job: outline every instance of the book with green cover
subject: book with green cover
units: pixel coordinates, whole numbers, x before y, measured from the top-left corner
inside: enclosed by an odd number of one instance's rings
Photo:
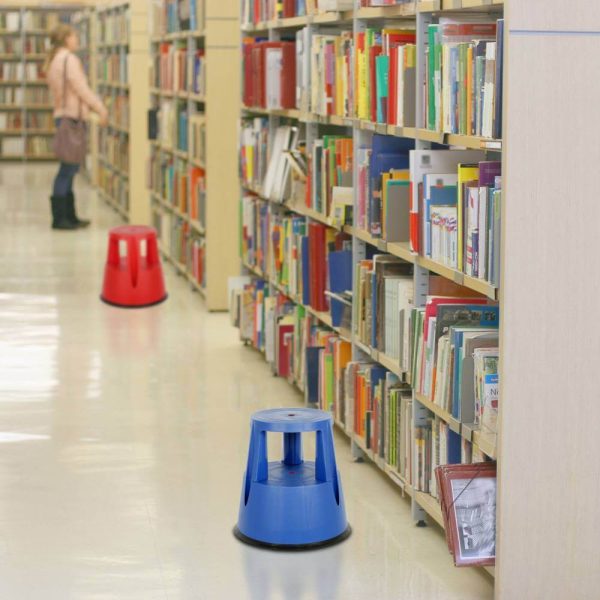
[[[441,59],[440,53],[441,51],[441,46],[439,42],[439,25],[434,24],[428,26],[428,43],[429,47],[428,58],[429,62],[428,67],[428,75],[429,79],[428,116],[427,128],[431,130],[437,130],[439,103],[437,99],[437,91],[439,87],[439,82]]]
[[[377,96],[376,100],[377,116],[377,122],[382,123],[387,123],[387,108],[389,89],[388,72],[389,74],[389,57],[383,54],[376,57],[375,61],[376,65],[376,92]]]

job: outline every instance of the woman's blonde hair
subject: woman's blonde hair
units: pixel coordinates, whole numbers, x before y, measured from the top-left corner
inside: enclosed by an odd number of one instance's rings
[[[50,33],[50,38],[51,46],[46,58],[44,65],[44,71],[47,72],[50,65],[57,52],[66,45],[66,39],[76,31],[70,24],[61,23]]]

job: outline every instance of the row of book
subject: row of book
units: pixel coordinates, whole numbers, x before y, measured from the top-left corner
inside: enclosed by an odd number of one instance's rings
[[[166,157],[157,151],[153,151],[149,161],[148,185],[157,195],[186,215],[192,220],[204,225],[206,212],[206,179],[204,169],[193,166],[188,166],[187,162],[177,158]]]
[[[265,21],[311,15],[315,15],[321,12],[350,10],[354,7],[352,0],[242,0],[241,9],[241,21],[243,26],[250,26]],[[373,0],[374,3],[382,0]],[[374,6],[379,4],[368,4]]]
[[[0,104],[17,104],[48,105],[50,102],[49,90],[43,86],[28,87],[24,88],[21,86],[0,86]]]
[[[326,292],[342,294],[352,288],[352,276],[346,274],[351,260],[348,238],[339,232],[301,216],[286,214],[252,194],[246,194],[242,200],[242,255],[244,262],[268,275],[269,279],[292,298],[319,311],[328,311],[331,305]],[[428,322],[419,324],[422,311],[414,310],[413,265],[389,254],[373,254],[374,248],[368,247],[367,253],[372,255],[356,264],[353,306],[356,339],[384,354],[397,365],[399,372],[414,373],[415,390],[428,397],[434,398],[432,379],[436,369],[414,345],[421,335],[427,335]],[[432,276],[429,289],[458,294],[465,289],[443,278]],[[496,305],[488,308],[486,298],[478,297],[475,302],[486,305],[484,314],[497,326],[498,312]],[[436,392],[446,398],[452,381],[446,372]],[[335,283],[332,274],[338,280],[347,281],[346,286]],[[429,348],[427,356],[437,356],[436,351]],[[443,352],[444,362],[449,355],[446,347]],[[462,304],[459,310],[468,310]],[[475,410],[471,402],[471,413]]]
[[[295,43],[288,41],[258,41],[252,38],[243,39],[243,101],[245,106],[273,109],[285,109],[294,108],[296,103],[296,56]]]
[[[369,145],[356,150],[357,175],[356,206],[352,207],[354,148],[352,138],[345,136],[327,135],[313,141],[312,147],[304,149],[296,143],[298,133],[290,126],[278,126],[269,145],[268,121],[264,118],[255,118],[242,123],[240,147],[240,177],[246,187],[258,191],[263,197],[280,202],[301,193],[307,207],[333,219],[340,226],[351,221],[351,211],[356,210],[355,226],[373,237],[396,243],[404,243],[415,253],[498,287],[500,270],[501,202],[501,162],[486,160],[485,152],[456,150],[414,150],[414,141],[404,138],[374,134]],[[290,185],[290,172],[306,173],[304,188]],[[303,198],[292,197],[294,203]]]
[[[111,117],[111,123],[116,125],[125,129],[129,129],[129,116],[130,112],[129,103],[129,96],[125,93],[120,93],[108,92],[103,95],[103,101],[108,110]]]
[[[335,135],[327,135],[315,140],[312,146],[308,163],[305,202],[308,207],[326,216],[331,216],[335,215],[334,204],[334,198],[335,192],[343,189],[349,192],[352,198],[353,172],[353,141],[351,137]],[[351,221],[351,214],[341,217],[342,222]]]
[[[157,139],[160,139],[162,144],[170,148],[174,148],[178,146],[179,136],[180,115],[186,110],[183,105],[178,103],[177,101],[162,99],[159,104],[157,115],[157,122],[158,126]]]
[[[412,265],[388,254],[376,254],[360,261],[355,266],[355,279],[356,283],[352,306],[354,311],[355,335],[357,340],[369,347],[377,349],[398,365],[399,370],[406,372],[410,370],[411,359],[409,339],[411,311],[413,307],[414,289]]]
[[[204,49],[200,49],[190,52],[184,47],[177,46],[171,43],[162,42],[154,59],[154,85],[162,90],[173,91],[190,91],[197,94],[204,94],[206,77],[205,70],[206,66]]]
[[[98,173],[98,187],[120,207],[127,212],[129,207],[129,189],[128,180],[122,177],[113,170],[107,167],[102,161],[98,161],[97,171]]]
[[[98,44],[127,44],[129,39],[129,26],[130,18],[128,4],[127,7],[114,12],[105,12],[99,13],[98,24]]]
[[[269,138],[269,123],[267,118],[261,117],[243,120],[241,124],[240,141],[240,177],[242,184],[257,190],[261,188],[267,170],[269,146],[268,142]]]
[[[498,341],[499,311],[498,306],[489,304],[486,300],[478,297],[462,298],[431,297],[424,308],[415,310],[413,314],[413,363],[411,367],[411,378],[414,390],[462,422],[482,425],[494,434],[498,405]]]
[[[25,151],[28,156],[34,157],[36,156],[45,157],[49,155],[53,155],[52,143],[52,139],[47,136],[30,135],[25,138]]]
[[[153,224],[157,232],[158,239],[162,248],[169,253],[170,258],[183,266],[198,285],[205,287],[206,259],[206,247],[204,238],[198,235],[192,230],[187,222],[176,215],[164,211],[157,207],[153,213]]]
[[[364,445],[382,459],[415,489],[438,496],[434,473],[436,467],[441,464],[483,462],[486,458],[479,448],[450,429],[447,423],[429,411],[421,409],[417,419],[413,413],[415,407],[411,388],[396,375],[371,359],[353,360],[351,343],[322,324],[300,305],[270,286],[262,278],[251,278],[235,292],[232,301],[234,323],[240,328],[240,335],[264,353],[276,374],[295,383],[304,391],[307,402],[333,414],[336,421],[363,441]]]
[[[289,214],[269,207],[269,203],[251,194],[245,194],[242,199],[242,258],[246,264],[259,269],[293,298],[317,311],[330,311],[329,291],[344,292],[351,288],[351,272],[350,267],[351,241],[348,235],[299,215]]]
[[[439,22],[428,26],[428,44],[426,49],[425,126],[433,130],[466,135],[475,135],[490,138],[500,138],[502,131],[502,80],[504,20],[493,22],[456,22],[442,17]]]
[[[13,36],[8,36],[4,37],[0,37],[0,53],[5,54],[15,54],[15,57],[20,59],[24,53],[26,59],[28,54],[39,54],[44,53],[48,50],[49,44],[48,38],[37,36],[27,36],[24,38]]]
[[[189,130],[188,137],[190,157],[194,160],[198,161],[204,164],[206,156],[206,121],[203,113],[195,113],[188,116],[188,120]]]
[[[467,275],[487,281],[497,287],[499,283],[500,267],[501,203],[501,162],[485,160],[485,155],[478,151],[443,150],[425,151],[415,150],[410,153],[410,177],[412,184],[410,201],[410,245],[412,250],[435,261],[463,272]]]
[[[38,11],[26,10],[22,13],[16,11],[0,12],[0,29],[11,31],[44,29],[50,30],[56,27],[60,22],[63,15],[57,11]]]
[[[122,48],[117,50],[111,50],[102,55],[102,59],[97,61],[97,74],[98,80],[113,83],[128,84],[128,53]]]
[[[369,147],[359,148],[357,152],[358,178],[356,212],[356,226],[376,238],[382,238],[389,242],[410,243],[411,250],[444,265],[498,286],[500,265],[501,165],[500,161],[487,161],[482,151],[441,150],[425,151],[412,150],[413,142],[405,139],[374,134]],[[330,216],[335,187],[352,187],[352,139],[343,137],[327,136],[314,142],[309,178],[312,188],[306,196],[309,207]]]
[[[129,140],[107,128],[100,128],[98,139],[98,154],[120,170],[127,173],[129,170]]]
[[[37,62],[30,62],[28,63],[4,61],[0,63],[0,81],[16,81],[20,86],[22,81],[30,82],[43,80],[44,77],[41,64]]]
[[[163,0],[152,4],[152,27],[154,36],[162,36],[166,34],[184,31],[202,31],[204,28],[204,4],[203,0]]]
[[[52,115],[48,113],[40,111],[31,111],[24,113],[17,111],[10,111],[6,112],[0,112],[0,130],[4,130],[9,129],[13,130],[24,129],[50,129],[54,128],[54,121]]]
[[[425,58],[426,72],[424,123],[416,124],[416,34],[414,29],[371,28],[355,33],[344,31],[334,34],[314,34],[310,28],[299,29],[295,41],[266,42],[256,38],[246,39],[243,48],[244,79],[243,96],[245,105],[273,109],[295,108],[321,115],[335,115],[406,127],[420,126],[434,131],[499,138],[501,134],[503,43],[504,22],[460,22],[443,17],[440,24],[429,25]]]
[[[6,156],[17,156],[21,157],[25,154],[32,157],[41,156],[45,157],[52,154],[51,139],[47,136],[41,136],[31,135],[26,137],[2,137],[0,140],[0,154]]]

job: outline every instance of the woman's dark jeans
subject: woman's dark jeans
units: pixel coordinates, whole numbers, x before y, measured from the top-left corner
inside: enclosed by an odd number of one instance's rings
[[[63,163],[61,161],[59,169],[54,181],[53,191],[53,195],[59,197],[64,197],[73,192],[73,181],[75,176],[79,169],[79,164]],[[54,120],[57,128],[62,120],[58,118]]]

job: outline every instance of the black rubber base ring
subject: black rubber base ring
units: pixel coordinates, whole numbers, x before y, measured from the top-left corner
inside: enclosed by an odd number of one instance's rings
[[[292,551],[299,551],[314,550],[334,545],[343,541],[351,535],[352,530],[349,524],[345,531],[333,538],[319,542],[303,544],[277,544],[269,543],[254,539],[247,536],[242,533],[236,525],[233,531],[234,536],[242,542],[252,546],[273,550]]]
[[[157,301],[151,303],[140,305],[124,305],[112,302],[105,299],[101,294],[100,299],[106,304],[115,307],[129,309],[145,308],[155,306],[163,302],[169,297],[167,293],[163,298]]]

